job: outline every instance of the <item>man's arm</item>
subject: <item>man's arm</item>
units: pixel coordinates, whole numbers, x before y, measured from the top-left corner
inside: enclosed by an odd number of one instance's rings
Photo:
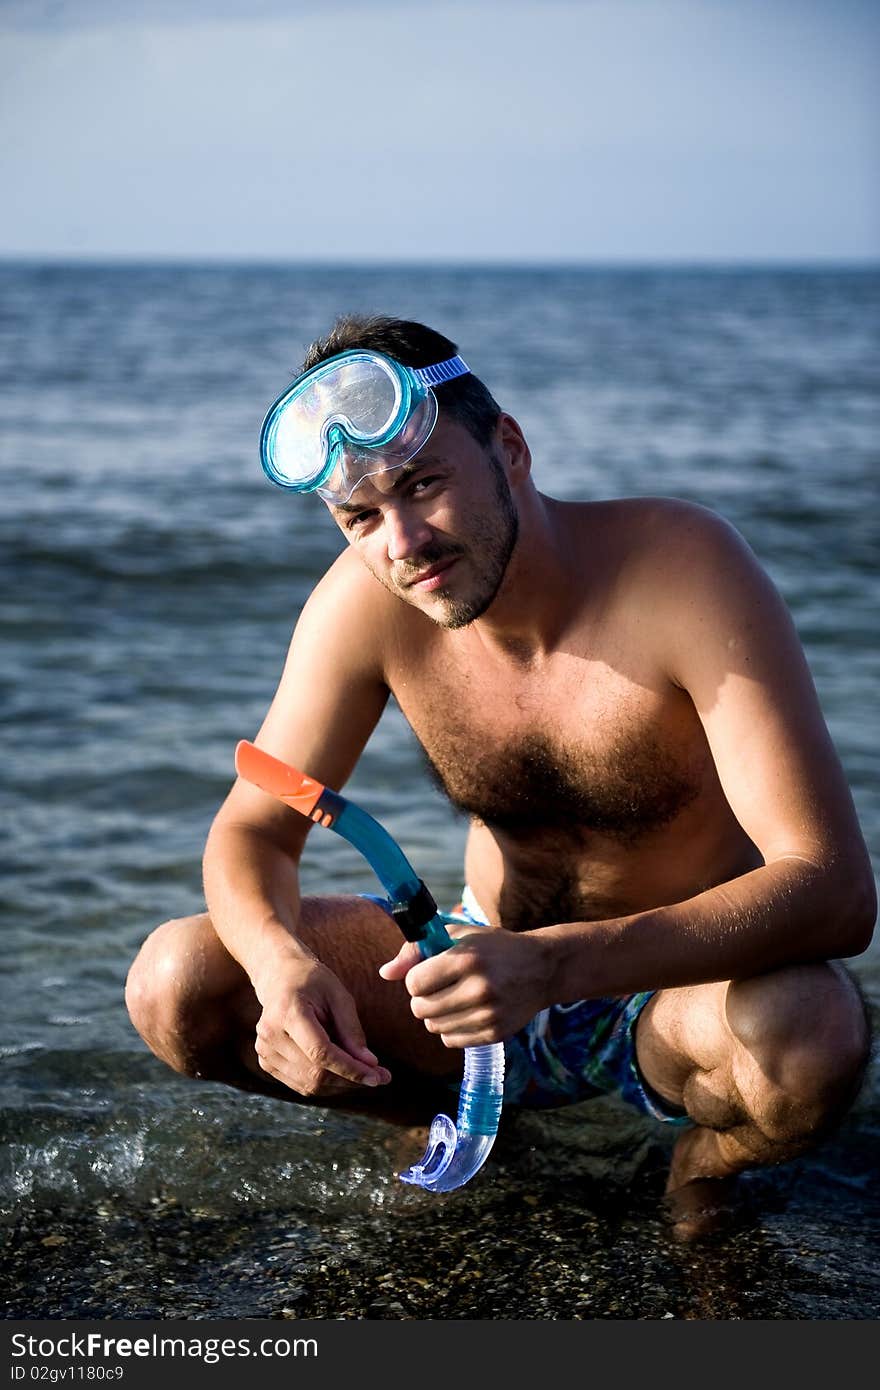
[[[334,1077],[370,1085],[389,1079],[366,1044],[351,994],[297,937],[300,901],[298,863],[311,823],[281,802],[238,779],[211,826],[203,861],[204,886],[210,917],[221,941],[248,974],[263,1009],[262,1034],[272,1039],[272,1051],[287,1058],[272,1074],[299,1093],[329,1093]],[[278,689],[256,739],[257,744],[336,790],[346,782],[383,710],[388,694],[381,672],[381,623],[376,621],[374,583],[352,555],[346,551],[312,593],[297,624]]]
[[[659,655],[669,679],[688,692],[704,727],[723,790],[735,815],[764,858],[762,867],[682,902],[608,921],[561,923],[534,932],[473,934],[454,950],[412,969],[406,979],[417,1013],[453,1047],[505,1037],[548,1004],[753,975],[789,964],[856,955],[868,946],[877,910],[870,862],[841,765],[832,744],[800,644],[784,603],[744,542],[729,525],[703,509],[673,503],[659,511],[665,540],[645,560],[645,601]],[[396,978],[400,969],[383,967],[386,978]]]
[[[673,535],[663,549],[664,575],[653,589],[655,629],[663,645],[669,679],[689,693],[704,728],[723,791],[737,820],[761,853],[763,866],[678,905],[605,924],[610,993],[750,975],[792,963],[850,956],[863,952],[870,940],[877,908],[871,866],[847,783],[823,717],[802,647],[783,601],[741,537],[721,519],[699,508],[672,508]]]

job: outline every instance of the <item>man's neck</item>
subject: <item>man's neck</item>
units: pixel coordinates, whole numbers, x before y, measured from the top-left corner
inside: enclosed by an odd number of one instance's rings
[[[490,607],[466,629],[491,651],[522,666],[534,666],[556,649],[560,635],[570,620],[573,594],[581,584],[583,563],[583,557],[575,555],[566,519],[567,505],[535,491],[524,499],[519,511],[519,535],[501,586]]]

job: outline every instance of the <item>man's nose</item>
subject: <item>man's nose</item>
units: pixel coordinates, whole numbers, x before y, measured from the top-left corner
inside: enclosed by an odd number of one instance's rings
[[[431,538],[430,528],[416,513],[392,507],[385,514],[387,556],[392,563],[410,558],[419,552]]]

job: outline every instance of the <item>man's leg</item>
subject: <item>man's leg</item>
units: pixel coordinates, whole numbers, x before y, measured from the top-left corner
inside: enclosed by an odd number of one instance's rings
[[[248,976],[221,943],[206,913],[165,923],[148,936],[129,972],[125,999],[134,1025],[152,1051],[178,1073],[291,1100],[301,1099],[262,1070],[255,1048],[255,1030],[262,1011]],[[380,907],[359,897],[304,898],[300,924],[300,937],[352,992],[368,1044],[393,1073],[402,1069],[427,1076],[454,1075],[461,1066],[460,1054],[445,1048],[410,1012],[410,999],[402,982],[390,983],[379,978],[378,966],[396,954],[400,944],[399,930]],[[341,1080],[333,1102],[353,1101],[375,1111],[389,1088],[356,1087]]]
[[[712,1228],[714,1211],[730,1202],[725,1183],[747,1168],[785,1162],[820,1141],[846,1113],[856,1097],[870,1053],[870,1032],[863,1003],[851,978],[838,962],[786,968],[747,980],[665,990],[654,996],[639,1019],[635,1049],[642,1076],[662,1098],[684,1107],[695,1124],[676,1142],[667,1189],[672,1216],[683,1239]]]

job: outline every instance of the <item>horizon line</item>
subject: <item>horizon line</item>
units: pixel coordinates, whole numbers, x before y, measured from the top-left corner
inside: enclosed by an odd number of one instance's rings
[[[691,270],[880,269],[880,253],[874,256],[757,256],[717,257],[708,256],[551,258],[430,258],[426,259],[285,257],[261,255],[211,255],[151,253],[41,253],[0,251],[0,266],[97,267],[230,268],[364,271],[545,270],[559,271],[620,270]]]

